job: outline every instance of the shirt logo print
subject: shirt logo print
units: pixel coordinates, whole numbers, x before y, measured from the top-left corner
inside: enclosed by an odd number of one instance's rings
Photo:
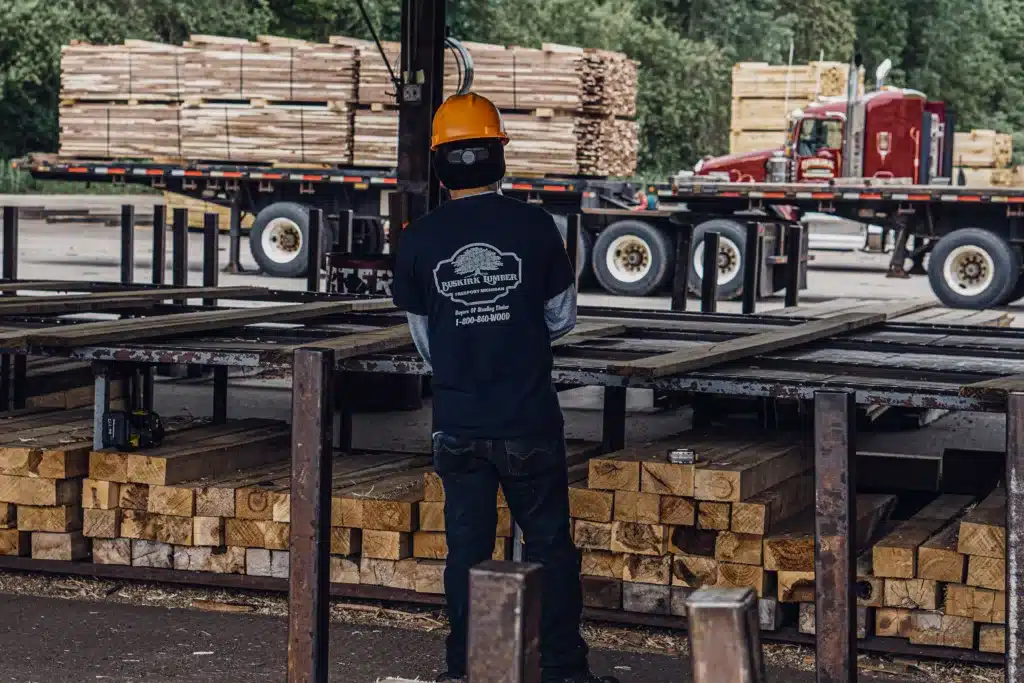
[[[482,305],[495,303],[520,285],[522,272],[521,261],[516,253],[504,252],[490,244],[482,243],[471,243],[460,248],[448,259],[438,262],[433,272],[437,292],[454,302],[470,306]]]

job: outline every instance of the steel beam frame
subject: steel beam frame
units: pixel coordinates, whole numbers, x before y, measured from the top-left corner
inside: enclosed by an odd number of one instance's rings
[[[540,663],[541,567],[536,564],[523,564],[490,560],[470,569],[470,595],[468,655],[468,678],[475,683],[540,683],[541,677]]]

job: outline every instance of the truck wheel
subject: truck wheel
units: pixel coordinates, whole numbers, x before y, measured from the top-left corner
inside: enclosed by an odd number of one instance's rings
[[[599,234],[593,250],[593,271],[602,287],[610,293],[620,295],[643,296],[653,293],[664,285],[670,272],[671,241],[660,229],[638,220],[623,220],[610,225]]]
[[[708,232],[719,232],[718,277],[718,300],[731,300],[740,298],[743,293],[743,272],[746,262],[744,251],[747,227],[733,221],[724,219],[713,219],[700,224],[694,230],[690,254],[689,289],[698,295],[701,291],[703,277],[704,235]]]
[[[589,284],[592,274],[591,264],[593,243],[593,239],[587,230],[581,230],[579,234],[578,245],[578,254],[579,262],[578,266],[579,274],[579,281],[581,286]],[[558,228],[564,244],[566,242],[568,223],[568,219],[565,215],[551,214]]]
[[[940,239],[930,254],[928,272],[932,290],[942,303],[952,308],[982,309],[1003,304],[1010,296],[1018,281],[1021,265],[1021,256],[1005,239],[991,232],[976,228],[963,228],[948,234]]]
[[[300,277],[306,274],[308,258],[308,246],[307,242],[309,213],[309,208],[301,204],[290,202],[279,202],[270,205],[258,212],[250,231],[249,243],[252,256],[265,274],[280,277]]]

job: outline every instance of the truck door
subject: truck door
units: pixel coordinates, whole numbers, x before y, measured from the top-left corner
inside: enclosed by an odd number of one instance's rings
[[[843,123],[840,119],[828,119],[807,118],[800,120],[793,152],[796,182],[820,182],[829,180],[838,176],[842,161]]]

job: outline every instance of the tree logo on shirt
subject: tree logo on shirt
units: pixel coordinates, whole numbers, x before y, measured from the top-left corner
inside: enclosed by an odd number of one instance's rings
[[[484,243],[473,243],[461,247],[448,259],[440,261],[433,271],[437,291],[454,302],[472,306],[494,303],[519,286],[521,279],[521,259],[514,253],[501,251],[492,245]]]

